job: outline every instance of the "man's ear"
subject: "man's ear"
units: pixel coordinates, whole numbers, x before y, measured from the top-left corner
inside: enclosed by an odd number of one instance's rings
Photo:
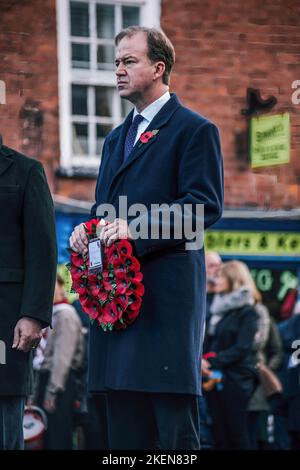
[[[161,61],[156,63],[155,64],[155,69],[154,76],[154,80],[156,80],[162,77],[165,71],[165,63]]]

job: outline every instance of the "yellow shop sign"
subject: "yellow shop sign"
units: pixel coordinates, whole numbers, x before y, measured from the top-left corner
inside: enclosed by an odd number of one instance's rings
[[[290,117],[288,113],[282,113],[284,114],[258,117],[254,117],[251,119],[250,130],[250,146],[251,164],[252,168],[269,166],[288,163],[290,158]]]
[[[215,230],[211,231],[207,231],[205,238],[205,249],[215,251],[225,255],[249,255],[272,256],[291,256],[300,257],[300,233],[294,232],[267,232],[245,231],[232,231]]]

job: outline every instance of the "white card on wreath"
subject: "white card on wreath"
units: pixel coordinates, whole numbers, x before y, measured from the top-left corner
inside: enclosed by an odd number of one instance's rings
[[[101,271],[102,269],[102,260],[101,247],[101,243],[100,239],[96,238],[96,239],[91,240],[88,247],[89,253],[89,271]]]

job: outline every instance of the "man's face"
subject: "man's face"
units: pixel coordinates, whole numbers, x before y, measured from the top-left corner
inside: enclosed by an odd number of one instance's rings
[[[216,272],[219,268],[221,265],[221,261],[222,263],[220,256],[216,253],[212,252],[208,252],[205,257],[206,271],[207,292],[213,292],[215,288],[216,281],[215,276],[216,278]]]
[[[155,82],[154,83],[155,64],[151,64],[147,54],[148,50],[147,41],[145,33],[140,32],[130,37],[124,37],[119,43],[116,50],[116,65],[117,87],[121,98],[125,98],[133,102],[142,96],[146,96],[153,86]]]
[[[206,273],[208,278],[213,278],[216,274],[217,269],[220,268],[222,262],[220,256],[216,253],[208,253],[205,258],[206,268]]]

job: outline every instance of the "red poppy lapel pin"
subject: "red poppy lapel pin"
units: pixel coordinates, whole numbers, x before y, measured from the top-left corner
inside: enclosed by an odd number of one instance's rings
[[[143,133],[142,133],[139,139],[139,147],[144,144],[148,143],[154,136],[158,134],[159,130],[160,129],[155,129],[151,131],[147,131]]]

